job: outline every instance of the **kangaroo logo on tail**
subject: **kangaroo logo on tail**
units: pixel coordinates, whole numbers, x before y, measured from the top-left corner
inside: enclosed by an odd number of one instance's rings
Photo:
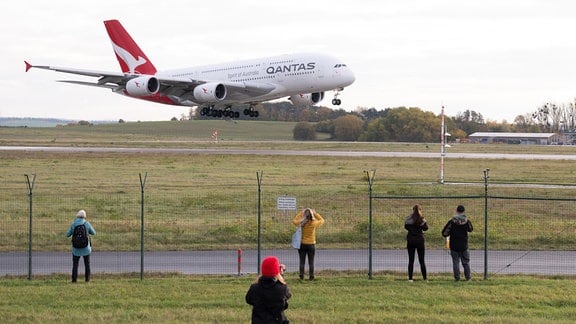
[[[124,28],[118,20],[109,20],[104,22],[106,29],[111,40],[114,51],[123,72],[133,74],[143,74],[152,75],[156,74],[157,70],[144,53]]]
[[[131,74],[136,74],[136,68],[148,62],[145,58],[138,56],[137,60],[134,56],[133,56],[126,50],[112,42],[112,44],[114,51],[120,60],[121,59],[128,68],[128,72]],[[122,71],[125,72],[127,71]]]

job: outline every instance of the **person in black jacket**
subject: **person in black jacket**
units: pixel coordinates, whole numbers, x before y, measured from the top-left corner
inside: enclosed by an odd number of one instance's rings
[[[459,282],[460,278],[460,261],[464,269],[464,274],[467,281],[471,279],[471,273],[469,264],[470,258],[468,248],[468,233],[473,231],[473,227],[472,224],[465,214],[465,206],[459,205],[456,210],[456,215],[450,220],[449,220],[441,232],[444,237],[449,237],[450,250],[453,263],[453,269],[454,279]]]
[[[284,311],[288,308],[288,300],[292,295],[281,273],[281,266],[277,257],[273,256],[269,256],[262,261],[261,268],[261,276],[250,287],[246,294],[245,299],[248,304],[253,306],[252,311],[252,319],[251,323],[289,323]]]
[[[409,259],[408,266],[408,272],[409,282],[413,282],[413,271],[416,251],[418,254],[418,258],[422,275],[424,280],[427,280],[427,273],[425,263],[425,238],[423,232],[428,230],[428,226],[425,219],[423,218],[422,207],[418,204],[413,207],[413,212],[406,217],[404,226],[407,231],[407,247]]]

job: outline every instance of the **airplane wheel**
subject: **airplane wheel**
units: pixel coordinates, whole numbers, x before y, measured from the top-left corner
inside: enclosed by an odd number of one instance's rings
[[[259,112],[258,111],[254,111],[254,116],[256,119],[259,115]]]
[[[250,110],[248,109],[244,109],[243,113],[245,114],[243,115],[249,115],[250,114]]]
[[[337,99],[333,99],[332,102],[333,105],[337,105]]]
[[[340,99],[336,99],[337,101],[337,105],[341,105],[341,100]]]
[[[240,117],[240,113],[238,112],[234,112],[234,118],[239,118]]]

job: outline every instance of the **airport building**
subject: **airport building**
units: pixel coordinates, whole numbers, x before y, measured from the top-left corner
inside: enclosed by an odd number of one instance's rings
[[[522,133],[500,132],[476,132],[468,136],[469,143],[474,143],[489,144],[493,143],[508,144],[539,145],[548,145],[559,144],[560,140],[560,135],[553,133]]]

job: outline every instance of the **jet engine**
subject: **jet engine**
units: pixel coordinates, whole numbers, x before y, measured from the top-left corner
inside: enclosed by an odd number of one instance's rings
[[[126,84],[126,92],[131,96],[137,97],[141,97],[155,94],[159,91],[160,85],[158,79],[152,76],[141,76],[129,80]]]
[[[226,88],[223,84],[214,82],[210,82],[196,86],[193,91],[193,94],[196,102],[201,103],[214,103],[223,100],[226,96],[227,92]]]
[[[312,106],[318,103],[323,100],[324,96],[324,92],[315,92],[317,93],[300,94],[288,97],[290,101],[295,105],[299,107],[305,107]]]

